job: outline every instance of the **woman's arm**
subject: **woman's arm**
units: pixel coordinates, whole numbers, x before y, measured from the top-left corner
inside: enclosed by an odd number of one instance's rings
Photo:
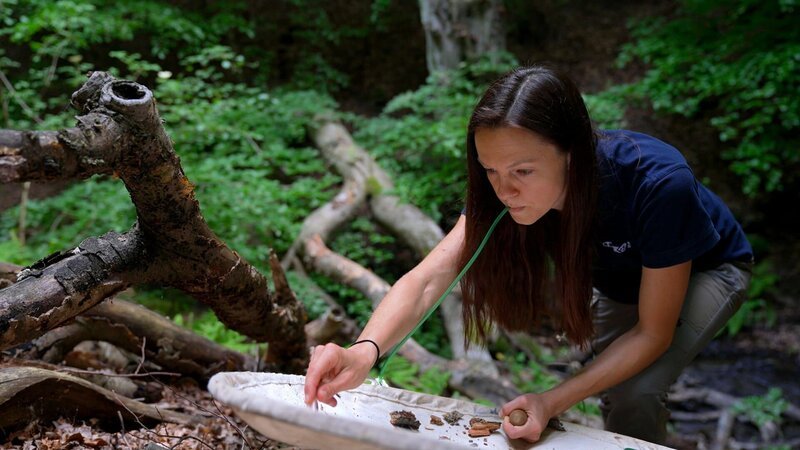
[[[671,343],[686,293],[691,272],[691,261],[660,269],[643,268],[639,296],[639,321],[633,328],[615,340],[598,357],[575,376],[550,390],[539,394],[528,394],[517,398],[502,407],[502,415],[506,416],[514,409],[528,410],[529,420],[524,426],[515,427],[506,422],[504,429],[510,438],[522,438],[532,441],[538,440],[549,419],[563,412],[573,405],[586,398],[622,382],[646,368],[665,352]]]
[[[357,340],[369,339],[375,342],[383,354],[409,333],[450,284],[457,274],[457,262],[464,242],[465,220],[463,214],[454,227],[436,247],[413,269],[396,282],[374,312]],[[345,349],[334,344],[314,347],[305,382],[305,402],[310,403],[316,400],[333,405],[337,404],[333,396],[338,392],[358,386],[366,377],[376,357],[374,345],[361,344]]]

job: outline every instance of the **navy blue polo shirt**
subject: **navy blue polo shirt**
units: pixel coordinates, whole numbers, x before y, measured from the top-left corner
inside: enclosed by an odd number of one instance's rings
[[[697,181],[685,158],[672,146],[645,134],[622,130],[600,132],[597,151],[600,185],[596,234],[596,253],[593,265],[593,285],[610,298],[623,303],[637,303],[642,267],[662,268],[692,260],[694,272],[710,269],[724,262],[753,260],[752,250],[741,227],[721,199]]]

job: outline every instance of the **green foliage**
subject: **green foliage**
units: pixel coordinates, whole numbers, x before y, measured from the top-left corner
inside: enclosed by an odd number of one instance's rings
[[[643,79],[631,87],[634,94],[650,101],[656,110],[679,114],[689,117],[702,117],[711,110],[711,123],[718,131],[720,139],[731,146],[722,156],[731,161],[731,169],[743,179],[743,192],[753,196],[784,189],[793,191],[797,181],[796,168],[800,160],[798,129],[800,125],[800,98],[796,94],[800,89],[800,27],[796,27],[800,12],[794,1],[724,0],[684,0],[674,18],[655,17],[633,25],[634,41],[625,47],[619,60],[622,66],[638,58],[649,66]]]
[[[117,297],[137,303],[166,317],[176,317],[182,314],[190,314],[196,311],[199,306],[197,302],[187,294],[175,289],[152,286],[137,286],[136,289],[125,291],[117,295]]]
[[[380,230],[374,222],[364,217],[358,217],[349,223],[347,228],[336,236],[330,245],[332,249],[365,267],[369,268],[392,285],[397,279],[397,274],[388,268],[395,258],[396,238]]]
[[[211,310],[206,310],[198,316],[193,313],[175,316],[174,320],[176,324],[192,330],[205,337],[224,346],[240,352],[247,353],[260,346],[249,341],[246,337],[228,328],[220,322]]]
[[[590,115],[595,127],[603,129],[618,129],[626,127],[626,122],[624,116],[628,100],[628,89],[624,86],[617,86],[596,94],[584,94],[583,97]]]
[[[444,394],[447,388],[449,379],[451,375],[448,371],[443,371],[435,367],[429,369],[423,372],[420,372],[419,366],[398,355],[396,355],[389,360],[384,373],[386,380],[392,384],[401,388],[433,395],[440,395]],[[371,376],[378,376],[377,371],[373,370]]]
[[[25,266],[40,259],[46,255],[33,252],[30,248],[21,244],[16,233],[10,232],[7,240],[0,240],[0,258],[3,258],[3,261],[14,264]]]
[[[10,128],[25,129],[52,129],[66,126],[71,115],[65,111],[66,100],[52,93],[74,90],[82,84],[88,71],[97,70],[98,61],[102,69],[134,79],[157,70],[171,58],[180,60],[208,51],[208,42],[215,42],[233,34],[252,35],[252,25],[241,19],[241,3],[231,2],[215,11],[207,11],[205,17],[198,12],[185,10],[155,0],[138,0],[134,2],[114,2],[105,0],[74,1],[70,0],[6,0],[0,8],[0,20],[6,25],[0,28],[0,41],[5,46],[17,46],[27,50],[16,54],[30,54],[30,60],[11,61],[7,58],[0,58],[0,71],[16,71],[16,77],[11,76],[18,101],[9,103]],[[114,50],[118,43],[136,41],[141,51]],[[20,104],[26,103],[34,113],[47,118],[40,124]],[[108,67],[115,60],[121,63],[120,67]],[[113,59],[109,61],[104,52]]]
[[[309,321],[316,319],[324,313],[328,308],[327,302],[323,299],[307,277],[303,277],[289,270],[286,274],[288,282],[297,299],[303,303],[306,310]]]
[[[135,210],[123,185],[117,180],[110,181],[101,177],[95,177],[70,186],[60,196],[34,201],[29,201],[27,206],[26,233],[28,237],[25,248],[21,248],[16,238],[18,230],[19,207],[11,208],[0,215],[0,236],[13,238],[8,242],[0,241],[0,259],[26,265],[54,252],[74,248],[84,239],[91,236],[97,236],[111,230],[121,232],[128,230],[135,221]]]
[[[599,403],[596,399],[586,399],[574,405],[572,409],[586,416],[601,416],[602,414]]]
[[[782,420],[781,416],[787,409],[789,404],[783,397],[783,391],[779,388],[770,388],[767,393],[761,396],[751,396],[738,400],[732,407],[732,411],[736,414],[740,414],[745,416],[757,426],[762,427],[769,422],[773,422],[779,425]]]
[[[508,362],[510,371],[515,385],[523,392],[533,393],[534,392],[541,392],[552,388],[559,383],[559,379],[550,373],[543,364],[547,361],[528,360],[524,353],[517,353],[510,356]]]
[[[723,330],[728,336],[734,336],[743,328],[758,325],[773,326],[778,318],[773,306],[763,296],[768,295],[778,281],[778,277],[769,261],[762,261],[755,265],[748,290],[748,298],[726,324]]]
[[[332,106],[332,99],[312,92],[267,92],[237,84],[210,84],[196,78],[178,79],[164,79],[156,89],[159,107],[187,175],[194,185],[207,222],[226,243],[260,269],[267,271],[269,247],[283,254],[296,235],[304,217],[332,197],[339,178],[328,171],[320,159],[317,151],[306,144],[305,130],[314,108]],[[110,229],[123,232],[135,222],[135,210],[120,180],[96,177],[74,185],[56,197],[28,203],[28,252],[20,253],[13,242],[0,246],[0,259],[20,261],[20,255],[41,257],[54,251],[75,246],[83,238],[104,233]],[[8,236],[16,232],[18,209],[14,208],[0,215],[0,234]]]

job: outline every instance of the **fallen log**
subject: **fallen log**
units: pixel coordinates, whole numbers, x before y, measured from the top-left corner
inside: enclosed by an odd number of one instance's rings
[[[72,97],[71,103],[81,114],[76,127],[57,131],[26,131],[0,130],[0,183],[83,178],[96,174],[115,174],[125,185],[137,210],[137,222],[130,231],[87,239],[78,248],[48,257],[20,273],[18,282],[0,290],[0,349],[5,349],[35,338],[86,311],[104,299],[134,284],[146,283],[179,288],[211,307],[224,324],[257,341],[270,343],[268,358],[277,370],[298,373],[305,369],[308,357],[304,329],[306,319],[303,307],[286,288],[271,294],[266,279],[217,237],[203,219],[192,185],[183,172],[179,160],[165,131],[151,91],[140,84],[116,79],[106,73],[96,71]],[[271,271],[276,285],[285,284],[280,266]]]

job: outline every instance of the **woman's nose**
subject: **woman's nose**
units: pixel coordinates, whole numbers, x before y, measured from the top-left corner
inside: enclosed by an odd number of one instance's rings
[[[511,181],[504,177],[499,177],[498,184],[497,194],[499,198],[503,201],[508,198],[512,198],[518,194],[518,190]]]

